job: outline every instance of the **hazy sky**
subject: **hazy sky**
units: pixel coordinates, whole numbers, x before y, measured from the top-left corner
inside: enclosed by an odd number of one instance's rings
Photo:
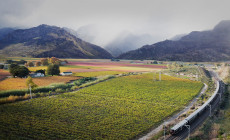
[[[203,30],[212,29],[220,20],[230,19],[230,0],[0,0],[0,28],[5,27],[29,27],[36,26],[40,24],[46,24],[72,28],[76,30],[81,26],[90,25],[96,25],[98,36],[98,45],[104,45],[113,39],[113,38],[124,30],[129,31],[135,34],[150,34],[158,40],[164,40],[178,34],[188,33],[195,30]]]

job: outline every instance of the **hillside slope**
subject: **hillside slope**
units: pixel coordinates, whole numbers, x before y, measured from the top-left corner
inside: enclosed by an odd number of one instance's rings
[[[102,48],[84,41],[78,38],[61,28],[55,26],[43,25],[28,29],[21,29],[11,32],[3,37],[0,41],[0,54],[8,56],[12,56],[47,57],[53,57],[51,56],[62,58],[112,58],[111,54]]]
[[[173,41],[169,40],[164,41],[150,45],[143,46],[142,48],[132,51],[126,53],[119,56],[118,58],[123,59],[153,59],[160,60],[183,61],[219,61],[230,60],[230,20],[225,20],[227,21],[222,21],[217,25],[215,26],[213,30],[205,31],[198,32],[198,31],[191,32],[191,33],[183,37],[177,41]]]

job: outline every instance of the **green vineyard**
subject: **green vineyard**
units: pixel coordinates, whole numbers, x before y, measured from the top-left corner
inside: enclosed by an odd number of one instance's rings
[[[147,74],[127,76],[111,79],[80,90],[75,92],[62,94],[49,97],[38,98],[27,101],[23,101],[15,103],[0,105],[0,139],[131,139],[153,127],[163,119],[183,107],[193,98],[198,94],[203,85],[201,82],[191,81],[168,76],[162,74],[162,81],[153,80],[153,74]]]

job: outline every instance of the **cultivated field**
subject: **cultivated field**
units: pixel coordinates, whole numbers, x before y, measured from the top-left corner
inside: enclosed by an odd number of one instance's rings
[[[48,76],[50,77],[45,77],[33,78],[33,82],[39,86],[47,86],[53,83],[66,83],[72,80],[75,80],[80,78],[81,77],[71,76]],[[2,81],[0,81],[0,91],[7,90],[21,89],[25,89],[27,88],[26,85],[26,79],[24,78],[8,78]]]
[[[43,71],[44,69],[47,70],[47,66],[40,66],[38,67],[31,67],[27,68],[31,71],[34,71],[42,69]],[[66,67],[65,67],[61,66],[60,68],[60,72],[68,71],[72,68]]]
[[[8,71],[1,69],[0,70],[0,81],[6,79],[4,78],[8,78],[6,77],[11,75],[10,74]]]
[[[95,77],[109,75],[115,75],[124,73],[126,72],[116,71],[94,71],[92,72],[79,72],[74,74],[75,76],[88,77]]]
[[[137,72],[150,71],[162,69],[166,68],[166,66],[164,65],[141,64],[134,64],[126,62],[74,62],[70,61],[68,65],[77,66],[81,66],[94,67],[98,67],[102,70],[115,70],[120,71],[133,72]]]
[[[77,79],[76,76],[87,77],[93,77],[109,75],[113,75],[125,73],[130,72],[143,72],[158,71],[167,67],[164,65],[154,65],[146,64],[142,62],[137,62],[134,64],[129,61],[113,62],[109,60],[93,59],[69,59],[67,65],[61,66],[60,67],[60,72],[73,72],[73,76],[67,77],[53,77],[33,78],[35,83],[40,86],[46,86],[53,83],[65,83],[70,81],[71,80]],[[24,89],[26,88],[25,83],[25,79],[15,78],[14,79],[10,78],[7,79],[6,77],[11,75],[8,71],[4,70],[0,70],[0,91],[5,90]],[[42,69],[43,70],[47,70],[47,66],[39,66],[37,67],[28,67],[30,71],[34,72],[34,71]],[[24,58],[24,60],[31,61],[38,61],[41,59],[37,58]],[[17,58],[11,58],[14,60],[19,60],[23,58],[19,58],[15,57]]]
[[[2,105],[0,107],[0,139],[68,139],[131,139],[147,130],[158,123],[164,118],[186,105],[199,91],[202,87],[202,83],[198,82],[181,79],[168,76],[162,75],[162,81],[153,81],[153,73],[148,74],[135,75],[116,78],[82,89],[76,92],[68,93],[52,96],[51,98],[47,97],[33,99],[30,101],[23,101],[15,103]]]

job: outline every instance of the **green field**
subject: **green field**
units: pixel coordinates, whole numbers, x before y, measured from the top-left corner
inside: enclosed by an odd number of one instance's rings
[[[68,93],[52,96],[51,98],[47,97],[33,99],[30,101],[24,101],[2,105],[0,107],[0,139],[130,139],[147,130],[158,123],[164,118],[170,115],[185,105],[199,92],[203,85],[202,83],[162,75],[162,81],[152,81],[153,74],[144,74],[142,75],[135,75],[116,78],[82,89],[76,92]]]

